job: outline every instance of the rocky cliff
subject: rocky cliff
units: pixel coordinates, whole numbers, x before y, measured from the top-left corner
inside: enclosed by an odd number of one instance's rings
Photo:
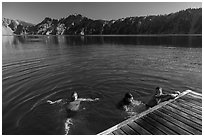
[[[53,19],[46,17],[43,21],[36,25],[29,24],[21,21],[3,19],[3,26],[7,31],[10,27],[14,34],[23,34],[46,35],[103,35],[132,34],[130,35],[139,34],[202,34],[202,9],[201,8],[197,9],[188,9],[166,15],[154,15],[150,16],[130,17],[107,21],[108,20],[96,20],[90,19],[79,14],[71,15],[65,18],[57,19]]]
[[[30,34],[30,27],[31,27],[35,26],[33,24],[18,20],[9,19],[5,18],[3,18],[2,21],[2,34],[5,35],[10,35],[15,34],[19,35]]]

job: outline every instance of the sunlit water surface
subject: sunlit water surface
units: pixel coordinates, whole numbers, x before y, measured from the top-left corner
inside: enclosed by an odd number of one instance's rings
[[[123,97],[126,92],[131,92],[135,99],[145,103],[153,92],[156,86],[161,86],[166,94],[175,90],[182,91],[188,89],[201,93],[202,89],[202,58],[202,41],[200,36],[132,36],[128,37],[122,36],[105,36],[103,37],[79,36],[2,36],[2,43],[2,116],[3,134],[96,134],[122,121],[131,115],[116,108],[117,104]],[[45,101],[49,100],[68,99],[73,91],[77,91],[80,97],[85,98],[99,98],[99,101],[91,102],[82,102],[79,111],[70,118],[67,118],[67,113],[62,105],[59,104],[51,105]]]

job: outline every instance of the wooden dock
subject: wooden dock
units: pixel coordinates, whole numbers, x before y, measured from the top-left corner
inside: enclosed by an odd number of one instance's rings
[[[175,99],[160,103],[160,104],[143,112],[138,115],[132,117],[110,128],[98,134],[99,135],[202,135],[202,95],[197,93],[190,90],[187,90],[183,92],[177,97]]]

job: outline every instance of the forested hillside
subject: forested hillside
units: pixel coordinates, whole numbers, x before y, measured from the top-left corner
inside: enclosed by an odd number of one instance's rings
[[[8,30],[8,31],[12,30],[14,34],[18,34],[20,35],[24,34],[43,35],[111,35],[132,34],[130,35],[139,34],[202,34],[202,9],[201,8],[197,9],[188,9],[166,15],[153,15],[149,16],[131,17],[123,18],[116,20],[109,20],[111,21],[103,20],[96,20],[90,19],[79,14],[71,15],[65,18],[57,19],[53,19],[46,17],[43,21],[36,25],[34,25],[20,21],[10,20],[3,18],[3,24],[4,30],[2,31]]]

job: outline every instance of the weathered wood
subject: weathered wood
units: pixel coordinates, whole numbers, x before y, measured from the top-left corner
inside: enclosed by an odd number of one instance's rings
[[[136,123],[134,122],[130,122],[132,123],[127,124],[138,133],[141,135],[151,135],[151,133]]]
[[[171,130],[157,121],[148,116],[144,116],[144,119],[148,120],[150,123],[162,131],[166,134],[169,135],[176,135],[177,133],[172,130]]]
[[[189,115],[189,114],[179,110],[171,106],[167,105],[164,107],[166,108],[172,111],[172,112],[176,113],[181,116],[184,117],[184,118],[189,120],[197,124],[202,125],[202,121],[191,115]]]
[[[142,117],[149,113],[150,113],[157,109],[162,107],[171,102],[175,100],[168,100],[170,101],[166,101],[161,103],[157,105],[152,108],[150,108],[147,110],[143,112],[128,119],[108,129],[98,134],[98,135],[102,135],[107,134],[117,129],[122,127],[123,126],[128,124],[129,123],[133,122],[133,121]],[[190,92],[192,91],[189,90],[187,90],[183,92],[174,99],[176,99],[181,97],[189,93]]]
[[[192,134],[201,135],[202,133],[202,95],[198,93],[196,93],[190,90],[186,90],[179,95],[175,99],[163,102],[158,105],[143,112],[124,121],[98,134],[101,135],[107,134],[110,135],[123,135],[130,134],[135,135],[139,134],[143,135],[156,134],[162,134],[173,135],[175,134],[180,135],[178,134],[185,135]]]
[[[111,132],[108,134],[106,135],[115,135]]]
[[[202,130],[202,127],[200,125],[193,122],[179,115],[164,107],[161,109],[160,110],[160,111],[166,114],[168,114],[172,117],[186,124],[192,128],[193,128],[193,133],[198,134],[200,134]]]
[[[147,122],[145,119],[141,118],[135,121],[135,122],[142,127],[148,131],[152,134],[161,135],[165,135],[165,133],[161,131]]]
[[[197,101],[188,99],[183,99],[187,102],[189,102],[194,104],[200,107],[202,107],[202,102]]]
[[[120,129],[116,129],[118,130],[113,131],[113,134],[118,135],[127,135]]]
[[[187,105],[186,104],[175,101],[175,102],[172,103],[175,104],[183,108],[185,108],[192,111],[196,113],[202,117],[202,111],[196,109],[191,106]]]
[[[177,99],[177,102],[188,105],[192,107],[201,111],[202,111],[202,107],[199,106],[190,102],[188,102],[184,100],[181,98],[180,97],[178,101]]]
[[[123,132],[127,133],[125,134],[134,135],[139,135],[139,133],[138,133],[132,129],[132,128],[127,125],[126,125],[122,127],[121,126],[121,130],[123,130]]]
[[[196,113],[192,111],[185,108],[183,108],[175,104],[171,103],[169,104],[167,104],[182,111],[187,113],[188,114],[193,116],[201,120],[202,120],[202,117]]]
[[[161,117],[155,114],[157,113],[153,112],[152,111],[151,117],[155,119],[156,120],[158,120],[164,124],[164,125],[177,133],[177,135],[189,135],[190,133],[184,130],[173,123],[168,121],[162,117]]]
[[[142,117],[141,120],[147,123],[146,124],[145,126],[144,124],[144,128],[145,128],[153,134],[162,135],[164,135],[167,134],[156,126],[154,125],[149,121],[147,121],[149,120],[144,117]],[[148,126],[147,127],[147,125],[148,125]]]
[[[195,98],[191,95],[189,94],[185,96],[183,98],[181,98],[187,102],[190,102],[198,106],[202,107],[202,97]]]
[[[188,96],[190,96],[194,98],[202,100],[202,94],[192,91],[188,93]]]
[[[199,131],[184,123],[184,122],[177,119],[171,115],[168,114],[170,113],[165,113],[159,110],[161,110],[160,108],[158,111],[157,109],[157,114],[161,116],[165,116],[163,117],[170,122],[172,122],[179,127],[180,127],[185,130],[191,134],[200,134],[200,131],[199,133],[196,131]]]

